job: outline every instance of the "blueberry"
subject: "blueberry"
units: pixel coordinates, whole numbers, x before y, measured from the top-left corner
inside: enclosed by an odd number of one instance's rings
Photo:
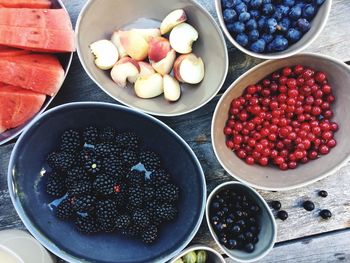
[[[271,203],[271,207],[275,210],[280,210],[281,206],[281,203],[278,201],[272,201]]]
[[[303,17],[308,19],[313,18],[316,12],[316,8],[311,4],[308,4],[303,8],[302,13]]]
[[[234,0],[222,0],[222,2],[221,2],[224,9],[226,8],[230,8],[234,7]]]
[[[304,18],[299,18],[301,19],[298,19],[296,23],[297,27],[301,30],[301,32],[305,33],[306,32],[311,28],[311,26],[308,20]]]
[[[328,195],[327,191],[323,190],[320,190],[318,193],[318,194],[320,197],[324,197],[324,198],[328,196]]]
[[[237,12],[236,14],[235,10],[231,9],[225,9],[223,13],[223,17],[225,22],[227,23],[234,22],[237,18]]]
[[[235,214],[237,218],[241,218],[243,216],[243,212],[239,210],[235,211]]]
[[[249,219],[247,220],[249,224],[254,225],[257,223],[255,218],[253,217],[249,217],[251,218],[247,218]]]
[[[241,244],[242,243],[246,241],[244,236],[245,235],[241,234],[237,236],[237,242],[238,240]]]
[[[236,12],[240,14],[240,13],[247,12],[247,8],[246,4],[242,3],[241,3],[235,6],[235,8]]]
[[[264,52],[266,43],[265,42],[263,39],[258,39],[257,41],[251,44],[250,49],[252,51],[257,53],[261,53]]]
[[[273,13],[272,17],[279,21],[280,20],[285,16],[287,15],[289,11],[289,7],[287,6],[282,5],[278,5],[275,10],[274,15]]]
[[[222,231],[226,229],[227,225],[225,224],[219,223],[215,225],[215,227],[218,231]]]
[[[246,22],[245,26],[247,30],[252,30],[257,28],[257,23],[255,19],[250,19]]]
[[[322,5],[323,4],[325,0],[317,0],[315,1],[318,6]]]
[[[239,17],[239,21],[243,22],[247,22],[250,18],[250,13],[246,12],[244,12],[240,14]]]
[[[213,202],[212,205],[211,205],[213,209],[219,209],[220,207],[220,206],[219,202]]]
[[[226,246],[228,243],[228,241],[226,237],[221,237],[219,240],[220,243]]]
[[[284,221],[285,220],[288,218],[288,213],[285,211],[284,210],[280,210],[277,214],[278,218]]]
[[[270,43],[273,39],[273,35],[272,35],[268,33],[264,33],[262,36],[262,38],[265,42],[266,44]]]
[[[329,210],[325,209],[323,210],[321,210],[319,214],[323,219],[328,219],[332,217],[332,214]]]
[[[246,241],[250,242],[251,240],[252,242],[253,236],[254,236],[252,232],[248,231],[247,231],[245,232],[244,233],[244,234]]]
[[[285,32],[290,28],[291,22],[289,18],[284,18],[279,22],[278,26],[280,31]]]
[[[272,1],[270,0],[262,0],[262,3],[265,4],[271,4]]]
[[[245,228],[246,224],[244,220],[240,219],[242,220],[239,220],[235,223],[238,225],[242,228]]]
[[[275,10],[275,11],[272,16],[272,18],[276,19],[278,21],[282,19],[283,15],[281,11],[279,10]]]
[[[308,211],[310,211],[314,210],[315,206],[314,203],[308,200],[303,203],[303,208]]]
[[[255,244],[259,241],[259,239],[256,235],[254,238],[253,236],[252,243]]]
[[[211,219],[212,224],[216,225],[216,223],[217,225],[220,220],[218,216],[213,216]]]
[[[257,24],[259,29],[262,30],[264,29],[266,24],[267,24],[267,18],[264,16],[262,16],[258,19]]]
[[[226,224],[230,225],[234,223],[234,221],[231,217],[227,217],[229,218],[226,218]]]
[[[254,244],[250,243],[249,243],[245,245],[244,250],[249,253],[252,253],[254,250]]]
[[[250,10],[250,14],[252,18],[256,19],[259,18],[260,14],[261,13],[257,10]]]
[[[258,40],[259,36],[259,31],[255,29],[256,30],[253,30],[248,33],[248,37],[250,42],[254,42]]]
[[[266,30],[267,32],[272,34],[273,33],[276,31],[277,27],[277,23],[276,19],[272,18],[269,18],[266,23]]]
[[[250,6],[252,9],[256,9],[260,8],[260,5],[261,7],[263,1],[261,0],[251,0],[250,2]]]
[[[233,249],[237,247],[238,244],[236,240],[235,239],[232,239],[228,240],[227,248],[228,246],[229,249]]]
[[[238,225],[234,225],[231,230],[233,234],[239,234],[241,231],[241,227]]]
[[[302,35],[302,33],[298,30],[294,28],[290,28],[287,32],[287,35],[286,36],[288,40],[292,43],[294,43],[300,40],[300,39]]]
[[[250,226],[249,229],[249,231],[253,233],[254,234],[258,234],[258,232],[259,232],[257,227],[255,226]]]
[[[250,0],[240,0],[246,4],[249,4]]]
[[[302,13],[302,11],[301,7],[297,6],[295,6],[291,8],[289,12],[289,17],[294,20],[295,20],[299,19]]]
[[[238,44],[244,47],[248,44],[249,40],[247,35],[243,33],[240,33],[239,35],[238,33],[235,39]]]
[[[258,213],[260,211],[260,207],[257,205],[251,205],[249,209],[251,213],[252,212],[254,214]]]
[[[271,4],[264,4],[262,8],[262,12],[263,14],[269,16],[267,15],[271,15],[274,11],[274,6]]]
[[[287,6],[291,7],[295,5],[295,0],[283,0],[283,4]]]
[[[232,27],[232,31],[236,33],[241,33],[245,31],[245,27],[244,23],[240,22],[234,22]]]

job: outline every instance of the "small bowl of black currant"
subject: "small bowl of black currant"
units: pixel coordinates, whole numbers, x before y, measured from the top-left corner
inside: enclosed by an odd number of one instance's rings
[[[226,255],[238,262],[251,262],[256,261],[266,256],[273,247],[276,240],[277,230],[275,219],[264,199],[253,189],[242,183],[234,181],[221,184],[214,189],[208,198],[206,209],[206,218],[211,233],[216,242]]]
[[[330,12],[332,0],[215,0],[216,10],[221,27],[229,41],[236,47],[243,52],[251,56],[264,59],[278,59],[288,57],[300,52],[310,45],[319,35],[324,28]]]

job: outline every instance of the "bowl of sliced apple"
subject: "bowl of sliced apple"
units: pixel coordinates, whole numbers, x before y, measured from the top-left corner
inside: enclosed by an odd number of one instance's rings
[[[228,53],[223,35],[214,20],[205,9],[193,1],[172,0],[168,1],[153,1],[151,5],[148,0],[132,0],[127,2],[120,0],[90,0],[85,6],[79,16],[76,29],[78,55],[83,66],[90,78],[105,92],[116,100],[126,105],[153,115],[164,116],[177,116],[193,111],[204,105],[216,95],[223,84],[227,74],[228,66]]]

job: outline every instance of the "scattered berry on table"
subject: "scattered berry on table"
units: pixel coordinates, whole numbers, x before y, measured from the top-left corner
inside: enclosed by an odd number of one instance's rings
[[[313,202],[308,200],[304,202],[303,203],[303,208],[308,211],[311,211],[315,209],[315,206]]]
[[[320,190],[318,193],[319,196],[324,198],[328,196],[328,195],[327,191],[323,190]]]
[[[278,210],[276,211],[280,210],[281,206],[281,205],[280,201],[273,201],[271,202],[271,206],[274,210]]]
[[[320,211],[319,214],[323,219],[328,219],[332,217],[332,213],[327,209],[324,209]]]
[[[286,211],[282,210],[280,210],[279,212],[278,210],[277,217],[283,221],[287,219],[288,217],[288,213]]]

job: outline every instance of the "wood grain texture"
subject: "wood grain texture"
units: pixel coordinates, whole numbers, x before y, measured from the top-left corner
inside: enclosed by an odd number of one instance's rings
[[[334,233],[331,235],[326,235],[314,237],[287,243],[275,246],[271,252],[266,257],[256,262],[261,263],[296,263],[294,262],[303,263],[331,263],[350,262],[350,230],[338,233]],[[231,263],[238,262],[228,258],[227,257],[226,262]]]

